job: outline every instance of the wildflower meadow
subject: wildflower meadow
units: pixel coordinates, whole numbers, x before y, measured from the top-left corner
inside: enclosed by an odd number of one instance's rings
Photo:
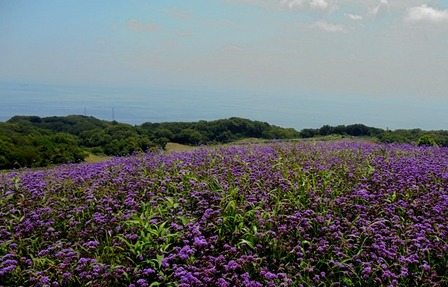
[[[167,154],[156,152],[116,158],[95,164],[72,164],[39,170],[22,170],[0,173],[0,286],[116,286],[137,287],[160,286],[223,286],[448,286],[448,148],[341,141],[255,144],[213,148],[200,148],[192,151]]]

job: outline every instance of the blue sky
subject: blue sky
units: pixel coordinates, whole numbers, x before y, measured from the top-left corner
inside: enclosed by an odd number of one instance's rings
[[[73,85],[161,87],[208,91],[216,91],[252,95],[255,103],[259,93],[286,102],[290,96],[313,97],[313,101],[349,103],[351,108],[371,102],[414,102],[413,106],[425,105],[427,111],[447,103],[448,75],[448,1],[410,0],[205,0],[180,1],[51,0],[0,0],[0,82],[24,82]],[[397,115],[405,116],[407,111],[397,109]],[[435,118],[434,122],[443,122],[448,125],[444,118]]]

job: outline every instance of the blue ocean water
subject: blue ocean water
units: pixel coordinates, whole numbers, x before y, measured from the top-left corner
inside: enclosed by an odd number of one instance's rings
[[[173,89],[156,89],[120,87],[109,88],[105,87],[90,87],[23,84],[9,84],[0,84],[0,121],[4,121],[15,115],[60,116],[75,114],[92,116],[106,120],[115,120],[136,125],[146,122],[181,121],[194,121],[200,119],[214,119],[227,116],[223,110],[232,110],[232,104],[220,102],[221,96]]]
[[[299,128],[298,115],[307,115],[309,122],[314,116],[304,109],[304,102],[296,104],[284,103],[274,96],[251,93],[242,93],[172,89],[124,87],[91,87],[32,84],[2,83],[0,87],[0,121],[5,121],[15,115],[60,116],[75,114],[91,116],[106,120],[114,120],[137,125],[146,122],[185,121],[212,120],[232,117],[234,116],[263,121],[288,127]]]
[[[187,121],[212,120],[233,117],[233,116],[266,122],[284,127],[290,127],[300,130],[304,128],[318,128],[326,124],[335,125],[360,123],[375,127],[395,129],[399,128],[448,129],[447,109],[448,99],[426,100],[428,99],[410,99],[406,101],[402,99],[364,98],[345,96],[327,96],[310,93],[303,95],[288,93],[284,94],[229,91],[204,91],[168,88],[118,87],[105,87],[7,83],[0,83],[0,121],[5,121],[15,115],[62,116],[74,114],[92,116],[105,120],[112,120],[137,125],[147,122]]]

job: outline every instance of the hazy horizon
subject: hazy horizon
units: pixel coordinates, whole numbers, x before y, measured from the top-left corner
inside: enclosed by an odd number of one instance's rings
[[[325,105],[313,97],[301,97],[291,94],[288,99],[280,102],[268,94],[258,94],[261,103],[255,105],[251,103],[253,94],[241,94],[229,100],[226,93],[220,92],[173,89],[130,87],[107,87],[25,84],[0,84],[0,95],[8,94],[0,108],[0,121],[5,121],[16,115],[33,115],[42,117],[49,116],[86,115],[109,121],[115,120],[120,122],[137,125],[147,122],[163,122],[213,120],[234,117],[238,117],[261,121],[284,127],[290,127],[300,130],[306,128],[319,128],[324,125],[345,125],[359,123],[385,129],[407,129],[420,128],[426,130],[435,130],[446,129],[443,121],[433,122],[434,118],[443,118],[445,114],[445,106],[431,107],[415,100],[403,103],[399,101],[389,101],[387,106],[383,106],[381,101],[370,99],[362,105],[355,103],[343,103],[336,100]],[[410,110],[404,118],[397,118],[396,110],[402,108]],[[421,113],[433,116],[421,118]]]
[[[360,123],[381,128],[397,128],[447,129],[448,83],[448,1],[393,0],[279,0],[115,1],[100,1],[69,0],[60,2],[48,1],[0,1],[0,120],[4,121],[14,114],[54,115],[83,114],[85,106],[88,115],[110,120],[113,106],[118,121],[136,124],[145,122],[209,120],[236,116],[297,129],[316,128],[326,124],[334,125]]]

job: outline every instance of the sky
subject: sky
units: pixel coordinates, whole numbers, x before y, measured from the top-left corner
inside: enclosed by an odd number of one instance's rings
[[[329,103],[337,103],[343,113],[371,104],[381,118],[381,105],[391,103],[396,107],[396,117],[406,119],[409,112],[415,115],[422,113],[433,120],[421,125],[426,128],[448,128],[442,106],[448,107],[448,1],[420,0],[195,0],[188,1],[88,0],[0,0],[0,82],[40,83],[66,85],[176,88],[197,91],[218,91],[220,95],[227,93],[229,98],[245,95],[253,100],[254,105],[269,98],[269,103],[288,102],[292,98],[315,101],[330,110]],[[364,119],[361,115],[357,120],[375,124],[372,117]],[[408,126],[418,126],[419,122],[409,122]],[[389,112],[388,117],[393,118],[394,112]],[[407,126],[396,123],[396,127]]]

